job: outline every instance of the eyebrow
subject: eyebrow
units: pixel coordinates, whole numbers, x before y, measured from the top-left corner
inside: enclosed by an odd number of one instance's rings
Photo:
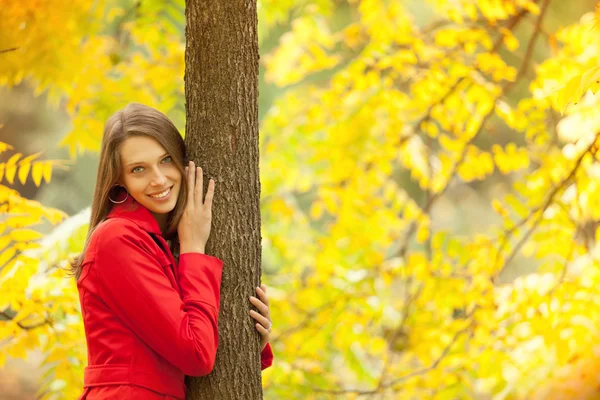
[[[129,168],[127,167],[137,164],[143,164],[143,162],[132,162],[134,163],[130,163],[125,166],[125,168]],[[169,155],[169,153],[165,153],[159,157],[158,158],[158,159],[162,159],[164,157]]]

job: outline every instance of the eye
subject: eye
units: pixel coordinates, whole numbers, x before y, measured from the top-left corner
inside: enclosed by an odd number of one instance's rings
[[[170,156],[164,157],[162,161],[169,160],[166,162],[170,162],[172,161],[172,157]],[[142,167],[138,167],[140,166],[134,168],[130,171],[133,173],[137,173],[136,170],[141,169],[142,169]]]

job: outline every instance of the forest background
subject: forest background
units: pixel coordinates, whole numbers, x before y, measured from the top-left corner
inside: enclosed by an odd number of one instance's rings
[[[260,87],[259,99],[264,277],[272,300],[274,365],[263,373],[265,399],[393,398],[398,399],[597,399],[600,385],[599,232],[600,221],[599,104],[594,94],[600,85],[600,28],[595,15],[595,1],[581,0],[263,0],[259,3]],[[0,399],[74,399],[80,390],[86,353],[76,288],[59,267],[83,247],[103,125],[108,115],[133,100],[163,110],[184,133],[184,0],[72,0],[67,8],[62,0],[0,0],[0,366]]]

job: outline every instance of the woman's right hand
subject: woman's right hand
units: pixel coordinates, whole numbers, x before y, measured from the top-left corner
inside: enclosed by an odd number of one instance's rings
[[[186,169],[185,178],[188,184],[187,204],[178,226],[178,234],[180,245],[180,254],[191,252],[195,252],[204,253],[206,244],[210,235],[212,219],[212,204],[214,193],[215,183],[213,179],[210,179],[205,201],[203,201],[203,173],[201,167],[195,167],[194,161],[190,161]]]

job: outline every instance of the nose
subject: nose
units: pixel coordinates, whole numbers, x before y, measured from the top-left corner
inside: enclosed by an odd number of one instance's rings
[[[160,188],[164,187],[167,183],[167,179],[166,175],[162,172],[160,168],[156,168],[152,178],[151,185]]]

